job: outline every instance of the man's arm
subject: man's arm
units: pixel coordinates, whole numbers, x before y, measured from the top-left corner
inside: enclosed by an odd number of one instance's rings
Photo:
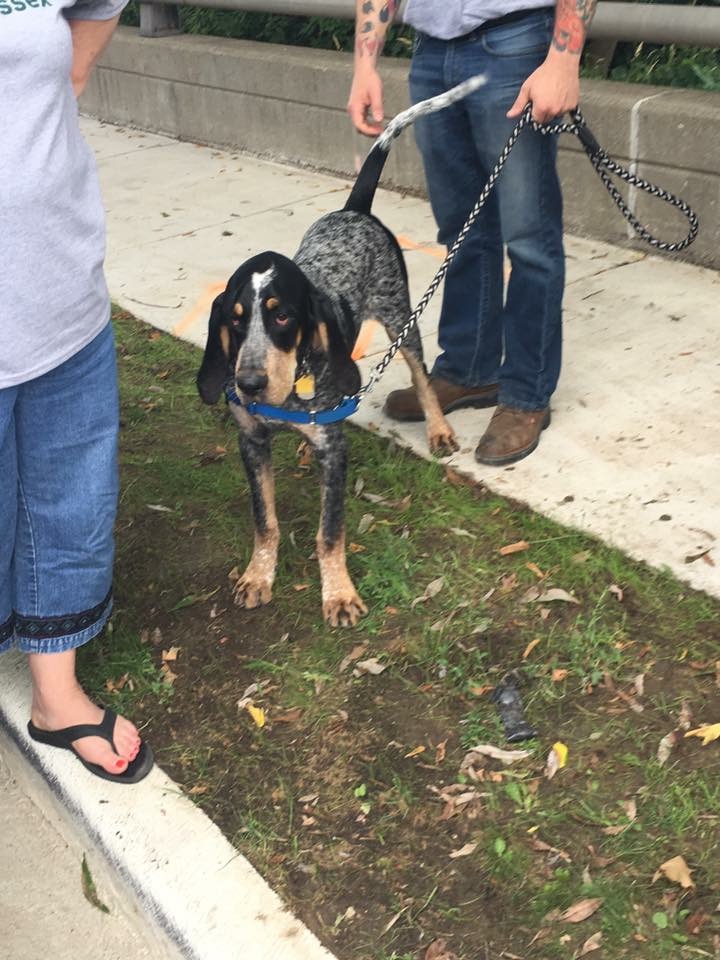
[[[553,38],[546,60],[524,83],[515,102],[508,113],[508,117],[518,117],[530,100],[533,104],[533,118],[540,122],[546,122],[578,106],[579,98],[579,78],[580,58],[585,42],[587,30],[596,8],[597,0],[557,0]]]
[[[377,62],[384,45],[388,29],[393,20],[399,0],[356,0],[356,26],[354,75],[347,108],[354,126],[363,134],[375,136],[382,132],[383,108],[383,97],[382,82],[377,69]]]
[[[109,20],[86,20],[76,19],[69,21],[72,38],[73,50],[73,59],[71,73],[72,84],[76,97],[80,96],[84,90],[93,69],[108,44],[120,18],[115,17]]]

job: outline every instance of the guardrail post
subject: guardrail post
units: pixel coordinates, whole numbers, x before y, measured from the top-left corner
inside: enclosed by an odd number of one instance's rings
[[[152,3],[144,3],[140,2],[140,36],[147,37],[160,37],[174,35],[181,33],[179,13],[179,6],[170,4]]]

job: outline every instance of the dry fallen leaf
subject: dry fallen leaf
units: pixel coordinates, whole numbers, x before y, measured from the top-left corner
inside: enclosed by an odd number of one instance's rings
[[[569,674],[569,670],[562,668],[557,668],[552,671],[551,677],[553,682],[560,682],[566,678]]]
[[[449,951],[445,939],[439,939],[430,944],[425,954],[424,960],[457,960],[457,955]]]
[[[360,643],[353,647],[349,654],[346,655],[341,662],[339,668],[339,672],[344,672],[350,664],[357,660],[364,654],[367,649],[367,643]]]
[[[690,730],[692,723],[692,711],[688,701],[683,701],[679,715],[678,726],[680,730],[686,731]]]
[[[716,723],[709,725],[704,725],[693,730],[690,730],[685,733],[685,737],[697,737],[702,738],[703,746],[707,745],[711,742],[720,739],[720,723]]]
[[[465,761],[473,754],[479,754],[499,760],[504,764],[509,765],[519,760],[527,758],[531,755],[530,751],[524,750],[507,750],[488,744],[478,744],[471,749],[466,755]]]
[[[415,748],[404,755],[405,759],[411,758],[420,755],[426,751],[426,747],[424,745],[420,745]]]
[[[440,764],[444,762],[446,755],[447,738],[446,740],[440,742],[436,745],[435,752],[435,760],[436,764]]]
[[[535,638],[528,644],[523,654],[522,659],[526,660],[534,648],[540,643],[542,638]]]
[[[560,914],[558,919],[563,922],[574,923],[582,922],[591,916],[599,909],[603,902],[603,898],[587,898],[577,902]]]
[[[637,805],[635,799],[631,799],[623,802],[623,807],[628,818],[631,823],[635,821],[637,816]]]
[[[419,603],[425,602],[436,596],[442,589],[444,585],[444,577],[439,577],[430,582],[421,596],[414,599],[411,603],[411,610]]]
[[[162,662],[172,662],[177,660],[177,657],[181,647],[176,646],[172,646],[167,650],[162,650]]]
[[[359,676],[364,673],[365,673],[375,676],[381,674],[385,669],[386,671],[388,665],[379,662],[377,657],[372,657],[365,660],[357,662],[353,671],[354,676]]]
[[[166,663],[162,663],[160,669],[163,675],[163,679],[166,684],[171,685],[174,683],[177,678],[177,674],[174,673]]]
[[[553,746],[547,758],[545,770],[545,775],[548,780],[552,779],[556,773],[566,765],[568,753],[568,748],[563,742],[556,742]]]
[[[687,932],[692,935],[700,935],[702,928],[707,922],[711,918],[701,910],[697,910],[687,918],[686,926]]]
[[[502,555],[505,556],[524,551],[528,549],[530,545],[526,540],[521,540],[501,547],[498,552]]]
[[[537,602],[543,602],[562,601],[576,604],[580,604],[580,601],[573,595],[564,589],[558,588],[551,588],[540,595]]]
[[[278,723],[286,723],[291,724],[297,722],[303,714],[303,708],[299,707],[295,707],[287,710],[282,713],[273,716],[273,722]]]
[[[602,944],[602,931],[598,931],[586,940],[575,956],[578,960],[588,954],[601,948]]]
[[[469,842],[459,849],[451,852],[448,856],[452,859],[468,856],[474,852],[478,845],[476,842]]]
[[[363,515],[360,520],[358,525],[357,532],[362,535],[367,532],[375,519],[373,514],[368,513]]]
[[[672,731],[662,738],[658,746],[657,755],[657,761],[661,766],[665,764],[669,758],[673,750],[679,741],[681,735],[676,731]]]
[[[670,881],[678,884],[685,889],[693,887],[694,883],[691,878],[691,871],[686,862],[682,856],[677,856],[660,865],[653,877],[653,883],[661,876],[665,876]]]

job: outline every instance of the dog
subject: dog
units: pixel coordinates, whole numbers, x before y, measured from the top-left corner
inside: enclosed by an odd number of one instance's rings
[[[322,607],[325,620],[332,626],[354,625],[367,610],[348,573],[345,552],[344,497],[347,469],[346,443],[341,423],[287,423],[265,413],[249,412],[247,405],[259,403],[294,411],[327,409],[356,394],[362,385],[359,370],[352,358],[353,346],[363,321],[378,320],[393,340],[410,315],[407,273],[401,249],[394,236],[370,210],[391,141],[420,114],[440,109],[478,88],[483,78],[473,78],[443,95],[418,104],[394,118],[370,150],[343,209],[323,216],[308,229],[293,259],[271,250],[257,255],[240,265],[212,305],[205,351],[196,382],[203,402],[215,404],[224,391],[233,391],[232,413],[239,428],[241,457],[248,475],[255,526],[254,547],[250,562],[235,586],[235,603],[249,609],[271,602],[279,541],[270,448],[272,434],[289,426],[299,431],[310,446],[322,470],[321,515],[316,541],[322,586]],[[430,450],[447,453],[457,449],[454,431],[446,421],[429,381],[417,328],[412,328],[399,350],[408,364],[425,416]]]

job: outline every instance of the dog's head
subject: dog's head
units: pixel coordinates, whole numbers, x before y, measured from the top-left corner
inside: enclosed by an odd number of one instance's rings
[[[205,403],[216,403],[226,384],[234,381],[235,389],[245,402],[254,401],[281,406],[293,392],[299,356],[310,349],[323,351],[327,357],[329,370],[340,392],[347,395],[355,394],[360,386],[360,374],[350,355],[353,344],[345,342],[331,301],[313,286],[301,269],[292,260],[272,251],[251,258],[232,275],[225,290],[213,302],[204,357],[197,378],[199,393]]]

